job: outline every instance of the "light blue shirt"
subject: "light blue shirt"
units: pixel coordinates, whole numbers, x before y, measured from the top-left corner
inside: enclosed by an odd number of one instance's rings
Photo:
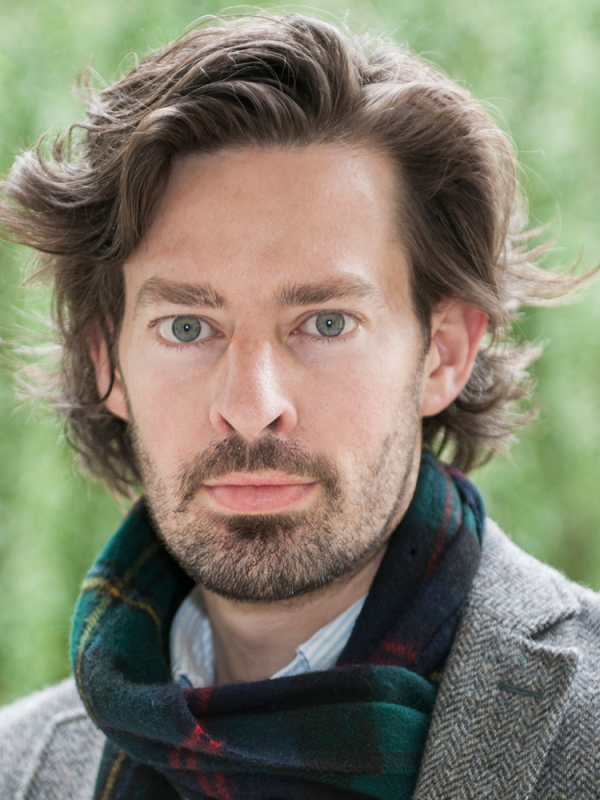
[[[173,680],[184,686],[198,688],[213,685],[215,680],[214,649],[211,625],[203,606],[200,587],[196,587],[184,601],[176,613],[171,629],[170,639],[171,669]],[[332,621],[320,629],[296,649],[296,657],[286,666],[270,677],[274,678],[285,677],[329,669],[333,667],[346,644],[367,596],[366,594]]]

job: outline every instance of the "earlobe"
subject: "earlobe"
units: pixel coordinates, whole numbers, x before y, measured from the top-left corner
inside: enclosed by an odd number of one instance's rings
[[[434,416],[450,405],[458,396],[469,380],[481,340],[487,328],[488,320],[487,314],[477,307],[460,302],[447,303],[432,315],[432,336],[430,348],[426,359],[423,402],[421,413],[423,417]]]
[[[93,331],[89,338],[89,348],[90,356],[94,365],[97,391],[105,406],[112,414],[126,421],[128,420],[128,414],[120,371],[112,365],[106,338],[99,323],[94,326]]]

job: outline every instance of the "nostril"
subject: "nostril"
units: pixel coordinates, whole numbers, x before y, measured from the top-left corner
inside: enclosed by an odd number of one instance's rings
[[[282,420],[282,416],[280,415],[275,419],[267,426],[269,430],[274,431],[272,432],[277,432],[277,429],[281,426]]]

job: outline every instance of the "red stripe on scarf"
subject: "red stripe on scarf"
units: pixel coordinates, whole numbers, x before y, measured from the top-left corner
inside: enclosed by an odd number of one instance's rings
[[[409,668],[416,660],[419,654],[418,646],[412,643],[404,642],[399,642],[392,637],[383,641],[369,662],[385,666],[399,666]]]
[[[438,533],[431,557],[425,572],[424,583],[426,583],[433,574],[436,568],[444,548],[448,527],[454,511],[454,497],[451,483],[451,479],[444,469],[444,476],[446,491],[446,498],[444,508],[442,524]]]
[[[223,749],[223,744],[212,739],[203,729],[198,723],[193,730],[182,742],[182,747],[194,750],[198,749],[202,752],[214,754],[217,753]]]

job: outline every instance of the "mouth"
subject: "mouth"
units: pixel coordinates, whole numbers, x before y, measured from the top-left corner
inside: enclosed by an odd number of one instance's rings
[[[203,486],[204,491],[209,500],[220,509],[240,514],[261,514],[285,510],[295,507],[308,498],[318,486],[316,482],[305,481],[279,472],[259,475],[239,474],[229,475],[218,481],[208,481]]]

